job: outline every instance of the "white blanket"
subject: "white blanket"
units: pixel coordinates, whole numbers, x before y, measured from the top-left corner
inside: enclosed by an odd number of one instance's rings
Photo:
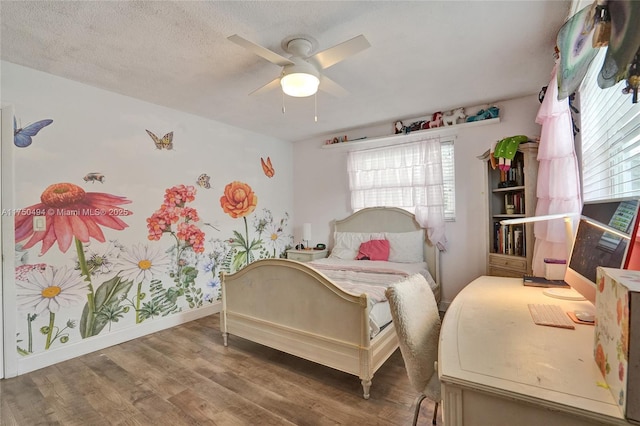
[[[364,268],[360,266],[337,265],[322,263],[310,262],[310,265],[322,273],[343,289],[350,293],[358,295],[363,294],[367,294],[371,303],[374,304],[386,300],[385,292],[387,287],[391,284],[405,278],[408,274],[402,271],[386,268],[377,267],[375,268]]]

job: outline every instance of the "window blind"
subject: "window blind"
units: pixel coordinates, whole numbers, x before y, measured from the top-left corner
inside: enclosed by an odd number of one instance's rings
[[[580,103],[582,151],[583,199],[587,201],[640,196],[640,104],[632,104],[630,95],[625,95],[621,91],[625,84],[624,80],[612,88],[602,89],[597,85],[597,76],[600,71],[607,50],[602,48],[591,65],[580,89]]]

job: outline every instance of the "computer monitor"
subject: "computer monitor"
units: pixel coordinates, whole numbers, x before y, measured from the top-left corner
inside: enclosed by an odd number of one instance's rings
[[[575,290],[595,305],[597,266],[616,268],[628,268],[631,258],[630,254],[635,252],[635,256],[640,256],[640,250],[630,250],[630,247],[635,247],[638,224],[638,216],[639,200],[634,198],[588,202],[584,204],[578,226],[569,263],[565,275],[565,281]]]

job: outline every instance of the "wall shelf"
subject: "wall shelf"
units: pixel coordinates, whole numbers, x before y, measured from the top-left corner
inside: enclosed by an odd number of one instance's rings
[[[466,122],[450,126],[444,126],[433,129],[429,129],[414,131],[407,134],[401,134],[379,137],[375,137],[331,144],[325,144],[320,147],[323,149],[336,149],[351,150],[368,149],[378,147],[414,142],[421,140],[425,137],[450,136],[455,135],[459,129],[500,123],[500,117],[472,122]]]

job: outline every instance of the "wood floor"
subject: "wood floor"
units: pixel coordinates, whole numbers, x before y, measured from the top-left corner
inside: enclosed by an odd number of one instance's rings
[[[18,425],[331,425],[410,425],[412,420],[415,394],[409,383],[399,349],[374,376],[370,400],[363,400],[359,378],[297,358],[233,336],[229,337],[229,346],[224,348],[219,328],[219,314],[201,319],[10,379],[0,380],[0,425]],[[434,404],[426,399],[422,405],[419,425],[430,425]]]

